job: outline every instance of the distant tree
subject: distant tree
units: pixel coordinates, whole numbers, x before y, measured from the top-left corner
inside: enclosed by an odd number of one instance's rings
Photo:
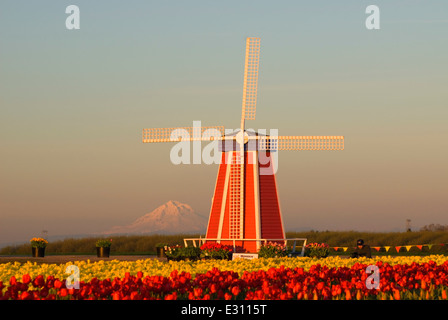
[[[423,231],[433,231],[431,232],[438,231],[448,231],[448,225],[432,224],[431,224],[423,226],[420,230]]]

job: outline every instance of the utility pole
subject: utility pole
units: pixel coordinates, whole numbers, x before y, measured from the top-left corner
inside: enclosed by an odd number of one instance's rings
[[[407,232],[411,232],[411,227],[410,223],[411,221],[412,220],[408,219],[406,221],[406,230]]]

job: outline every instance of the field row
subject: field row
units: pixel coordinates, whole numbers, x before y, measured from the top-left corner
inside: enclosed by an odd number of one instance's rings
[[[95,300],[99,299],[128,300],[175,300],[179,299],[192,300],[347,300],[381,299],[394,300],[411,299],[446,300],[448,283],[448,261],[439,257],[426,261],[408,261],[397,264],[391,259],[391,263],[366,259],[362,261],[346,260],[345,266],[336,266],[342,262],[337,259],[329,259],[325,261],[306,261],[306,259],[260,259],[256,261],[238,261],[234,262],[216,261],[220,268],[213,267],[205,263],[165,263],[163,267],[153,260],[155,268],[147,269],[149,261],[139,261],[132,266],[124,262],[94,263],[99,269],[95,271],[102,278],[93,277],[86,281],[75,278],[71,275],[66,279],[53,274],[47,275],[39,274],[35,276],[25,272],[20,278],[12,275],[6,283],[0,282],[0,299],[26,300],[31,299],[48,299]],[[40,266],[25,264],[23,269],[29,271]],[[301,267],[286,267],[287,262],[304,265]],[[47,272],[58,271],[50,266],[43,266]],[[222,270],[232,265],[233,269],[244,268],[239,272],[232,270]],[[113,266],[118,267],[117,272],[122,276],[113,276]],[[21,266],[14,264],[2,268],[12,268]],[[368,270],[372,265],[376,269],[372,274]],[[196,273],[178,270],[178,269],[190,269]],[[170,271],[169,275],[154,275]],[[77,267],[90,267],[88,263]],[[206,272],[199,272],[203,267]]]
[[[443,255],[431,255],[427,256],[388,256],[368,258],[348,259],[335,256],[320,259],[301,257],[291,258],[290,257],[248,260],[209,260],[187,261],[170,261],[166,262],[155,259],[145,259],[133,261],[103,260],[94,262],[88,261],[71,261],[64,264],[38,264],[34,262],[0,264],[0,281],[7,282],[13,275],[18,279],[27,274],[34,278],[38,275],[51,276],[62,279],[67,277],[66,268],[72,264],[78,267],[81,281],[88,281],[93,278],[102,279],[121,277],[127,272],[134,276],[140,271],[145,276],[151,276],[155,275],[167,277],[175,270],[179,272],[188,272],[193,276],[197,273],[205,273],[215,267],[223,271],[233,271],[240,274],[246,271],[250,272],[283,266],[287,268],[301,268],[308,270],[315,265],[327,266],[329,268],[350,267],[357,263],[373,265],[380,261],[392,265],[418,263],[426,263],[432,261],[439,265],[444,263],[448,258]]]
[[[227,261],[223,260],[163,262],[153,259],[134,261],[71,262],[59,265],[54,264],[12,263],[0,265],[0,289],[2,299],[187,299],[274,299],[424,299],[446,299],[448,280],[448,263],[445,256],[429,256],[425,257],[393,257],[349,259],[334,257],[323,259],[297,258],[281,258]],[[376,266],[373,274],[368,270],[369,266]],[[73,270],[78,273],[74,277]],[[74,284],[79,286],[69,287]]]

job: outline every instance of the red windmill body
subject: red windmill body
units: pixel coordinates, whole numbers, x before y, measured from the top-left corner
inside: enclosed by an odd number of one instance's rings
[[[244,180],[243,189],[244,197],[240,197],[240,165],[235,162],[239,152],[223,152],[218,173],[206,237],[208,239],[227,239],[219,241],[224,244],[235,246],[241,251],[252,252],[257,252],[262,238],[274,241],[284,239],[285,235],[277,190],[277,184],[272,165],[260,163],[257,151],[245,151],[244,167]],[[266,158],[272,161],[271,155],[266,155]],[[264,170],[269,170],[272,174],[267,174]],[[242,204],[243,210],[239,210]]]
[[[277,242],[285,239],[285,232],[281,212],[276,179],[276,156],[278,150],[344,150],[344,136],[279,136],[275,134],[268,135],[253,131],[245,130],[245,120],[255,120],[256,106],[260,44],[260,38],[247,38],[245,64],[241,126],[237,133],[225,135],[223,127],[152,128],[143,130],[143,142],[148,143],[186,141],[213,141],[219,144],[221,156],[207,230],[206,237],[202,241],[211,241],[234,246],[240,252],[257,252],[263,242],[270,241]]]

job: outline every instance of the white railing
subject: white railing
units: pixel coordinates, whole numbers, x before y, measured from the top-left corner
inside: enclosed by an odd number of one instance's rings
[[[260,244],[262,243],[266,245],[268,242],[275,241],[284,241],[284,245],[287,246],[288,240],[293,242],[291,254],[297,253],[296,252],[297,241],[303,241],[303,243],[301,251],[300,256],[304,256],[307,238],[292,238],[270,239],[248,239],[244,238],[240,239],[228,238],[185,238],[184,243],[187,248],[188,244],[188,241],[192,241],[194,247],[200,246],[204,243],[208,241],[214,241],[218,242],[223,241],[232,241],[233,247],[234,252],[236,252],[236,242],[249,241],[256,241]],[[198,244],[195,242],[198,241]]]

